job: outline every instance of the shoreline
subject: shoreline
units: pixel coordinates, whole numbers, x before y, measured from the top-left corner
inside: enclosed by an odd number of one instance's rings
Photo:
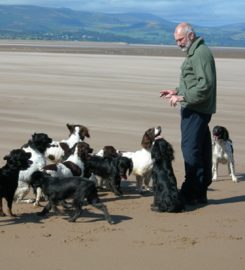
[[[134,44],[121,43],[97,42],[66,41],[56,41],[34,40],[0,40],[0,51],[17,52],[34,52],[57,53],[87,54],[94,54],[117,55],[153,56],[172,57],[183,57],[183,53],[177,47],[173,45],[156,45]],[[226,58],[245,59],[245,48],[237,47],[210,47],[213,53],[215,58]]]

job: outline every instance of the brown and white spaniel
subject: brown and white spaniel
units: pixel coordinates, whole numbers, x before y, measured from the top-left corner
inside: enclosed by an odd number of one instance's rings
[[[143,135],[141,143],[142,149],[138,150],[135,152],[122,152],[122,156],[125,156],[132,159],[133,163],[133,168],[132,175],[133,173],[136,177],[136,186],[140,193],[142,193],[143,189],[147,190],[151,190],[149,186],[151,178],[153,165],[153,161],[151,155],[151,151],[153,144],[155,140],[161,133],[161,128],[159,125],[158,127],[149,128]]]
[[[232,178],[233,183],[234,182],[238,182],[238,180],[236,176],[235,175],[234,156],[234,152],[233,148],[232,141],[229,136],[228,129],[222,126],[215,126],[212,132],[214,140],[213,143],[212,165],[212,171],[213,175],[212,180],[216,182],[218,175],[218,164],[220,163],[229,165],[228,166],[228,171]]]
[[[68,139],[60,141],[53,141],[47,149],[45,153],[45,156],[47,160],[47,163],[55,163],[62,162],[70,155],[70,151],[73,146],[78,142],[84,141],[85,137],[89,138],[90,136],[88,128],[82,125],[76,124],[77,125],[67,123],[66,125],[70,132]]]

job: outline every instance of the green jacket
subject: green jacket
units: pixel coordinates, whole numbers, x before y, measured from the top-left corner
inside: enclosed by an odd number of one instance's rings
[[[177,90],[178,94],[184,96],[184,101],[180,103],[182,107],[185,107],[195,111],[208,114],[212,114],[216,112],[216,73],[215,62],[212,54],[208,47],[205,44],[203,39],[199,37],[193,42],[191,46],[187,52],[187,56],[181,67],[181,73],[179,87],[175,90]]]

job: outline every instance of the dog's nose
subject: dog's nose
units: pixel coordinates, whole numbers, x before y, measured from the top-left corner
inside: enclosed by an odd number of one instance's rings
[[[158,126],[155,130],[155,136],[156,136],[160,135],[162,130],[161,131],[161,126]]]

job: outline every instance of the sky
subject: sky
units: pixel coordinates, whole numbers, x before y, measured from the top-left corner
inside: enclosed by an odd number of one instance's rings
[[[63,7],[75,10],[79,10],[95,12],[112,13],[123,13],[127,12],[146,13],[151,13],[170,21],[178,23],[179,22],[185,21],[195,25],[204,26],[219,26],[229,24],[245,22],[245,0],[198,0],[0,0],[0,4],[34,5],[59,8]]]

